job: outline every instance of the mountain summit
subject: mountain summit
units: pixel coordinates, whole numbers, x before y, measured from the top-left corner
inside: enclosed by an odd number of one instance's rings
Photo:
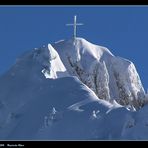
[[[114,56],[107,48],[90,43],[81,37],[68,40],[64,40],[38,48],[33,49],[25,53],[17,58],[16,62],[5,74],[0,77],[0,140],[35,140],[39,139],[46,140],[88,140],[127,139],[147,139],[148,135],[147,122],[148,120],[146,115],[148,111],[148,107],[145,102],[147,97],[134,64],[130,61],[123,58]]]
[[[133,63],[130,61],[126,59],[119,57],[114,56],[106,47],[99,46],[91,43],[82,38],[75,38],[77,39],[73,39],[61,41],[54,44],[53,45],[53,46],[57,51],[62,61],[70,75],[75,76],[76,76],[85,84],[92,90],[95,92],[99,99],[103,99],[112,102],[112,100],[116,100],[119,104],[126,106],[127,105],[132,105],[136,108],[139,108],[144,103],[145,93],[144,89],[141,82],[140,78]]]

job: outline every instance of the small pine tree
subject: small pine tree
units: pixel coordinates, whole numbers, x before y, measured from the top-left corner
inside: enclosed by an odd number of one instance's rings
[[[49,120],[56,120],[56,116],[57,112],[55,108],[53,106],[51,113],[49,115]]]

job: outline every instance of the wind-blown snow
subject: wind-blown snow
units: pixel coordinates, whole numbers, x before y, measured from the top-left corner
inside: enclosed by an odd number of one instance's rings
[[[45,64],[44,62],[45,67],[42,71],[44,74],[46,78],[58,78],[68,76],[68,73],[66,73],[66,69],[61,61],[61,60],[58,54],[50,44],[48,44],[48,50],[46,49],[48,52],[48,54],[45,53],[44,57],[45,56],[49,55],[47,56],[50,57],[49,62],[50,62],[50,66],[46,65],[46,61],[45,60]],[[48,70],[47,67],[45,66],[49,66],[48,67]]]
[[[148,111],[148,106],[143,104],[142,100],[147,98],[140,80],[140,78],[133,63],[126,59],[114,56],[107,48],[90,43],[84,39],[80,38],[76,38],[76,40],[62,40],[55,43],[53,45],[49,44],[46,46],[28,51],[18,58],[15,64],[4,75],[0,77],[0,140],[112,140],[110,139],[119,140],[139,140],[148,139],[148,119],[147,115]],[[135,111],[138,107],[139,111]]]
[[[60,56],[62,61],[70,75],[76,76],[85,84],[95,92],[100,99],[104,99],[110,101],[114,98],[119,104],[124,105],[133,105],[137,108],[139,108],[143,103],[145,97],[145,93],[139,76],[133,63],[130,61],[123,58],[117,57],[112,54],[107,48],[101,46],[95,45],[89,42],[82,38],[75,38],[77,39],[63,40],[58,42],[54,44],[53,45],[53,46],[57,51]]]
[[[98,108],[101,112],[105,112],[110,108],[107,102],[103,102],[97,98],[93,92],[87,87],[80,82],[77,78],[67,77],[53,80],[42,77],[41,80],[36,82],[32,80],[26,81],[21,78],[16,81],[25,83],[26,87],[23,85],[19,85],[21,91],[22,89],[21,95],[18,93],[13,94],[14,91],[15,93],[18,89],[14,80],[11,80],[11,86],[8,86],[4,93],[0,92],[3,94],[3,99],[1,96],[1,101],[3,101],[5,105],[5,110],[6,114],[1,120],[0,139],[34,139],[39,136],[42,140],[46,136],[42,133],[41,135],[38,133],[44,129],[44,117],[49,115],[50,111],[53,107],[62,114],[62,119],[58,119],[60,120],[55,123],[55,127],[58,124],[61,128],[61,121],[63,125],[65,130],[71,127],[73,132],[75,132],[76,136],[75,138],[77,139],[79,134],[79,129],[85,122],[81,119],[82,120],[79,124],[79,128],[75,127],[74,125],[69,125],[71,124],[67,123],[71,121],[70,115],[75,121],[79,120],[76,118],[83,117],[83,114],[85,114],[85,120],[89,120],[92,110]],[[90,110],[86,110],[82,109],[85,113],[71,111],[69,109],[74,103],[76,107],[76,102],[86,102],[82,104],[78,103],[78,107],[87,106],[92,103]],[[70,138],[68,133],[64,135],[64,130],[61,139],[65,139]],[[58,136],[60,130],[56,129],[52,131],[54,131],[54,135]],[[89,133],[86,136],[84,132],[82,138],[83,140],[87,136],[90,136]],[[52,135],[45,139],[53,139]],[[11,98],[7,99],[8,95],[6,94],[10,94]],[[12,86],[14,89],[10,89]],[[47,128],[51,128],[50,126]],[[50,131],[48,134],[50,135]],[[40,137],[42,135],[44,137]],[[64,83],[64,88],[63,86]],[[73,136],[75,135],[70,135]]]
[[[29,51],[25,53],[17,59],[16,63],[13,67],[11,71],[12,74],[13,75],[15,76],[15,72],[12,72],[13,71],[22,71],[22,72],[28,68],[28,74],[29,72],[32,74],[36,72],[37,74],[41,72],[47,78],[51,78],[53,79],[62,77],[69,76],[58,54],[55,49],[50,45],[52,44],[48,44],[48,46],[46,46],[39,48],[37,48],[33,49],[35,50]]]

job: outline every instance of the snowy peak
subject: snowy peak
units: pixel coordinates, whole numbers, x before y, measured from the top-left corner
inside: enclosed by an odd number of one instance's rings
[[[145,97],[145,93],[139,76],[133,63],[130,61],[126,59],[114,56],[106,47],[95,45],[89,42],[82,38],[77,38],[75,39],[65,40],[57,42],[52,46],[56,49],[60,56],[62,61],[70,75],[76,76],[85,84],[94,91],[99,98],[102,99],[110,101],[114,99],[119,103],[122,105],[133,105],[138,108],[138,107],[142,105]]]
[[[148,108],[146,105],[142,108],[145,97],[145,93],[139,76],[133,63],[126,59],[114,56],[107,48],[90,43],[84,39],[80,38],[65,40],[57,42],[53,46],[49,44],[40,48],[36,48],[25,53],[17,59],[15,65],[0,78],[0,139],[11,140],[19,139],[20,140],[42,140],[86,140],[129,139],[148,139],[148,120],[146,114],[148,112]],[[136,109],[140,109],[137,112]]]
[[[55,49],[50,45],[52,44],[48,44],[48,46],[43,48],[37,49],[35,49],[35,52],[33,54],[33,59],[34,59],[41,64],[42,68],[43,66],[42,72],[46,78],[53,78],[53,79],[61,77],[68,76],[68,72],[67,74],[66,69],[63,64],[58,54]]]
[[[75,39],[65,40],[57,42],[54,44],[53,45],[54,48],[57,49],[57,50],[61,57],[62,55],[63,57],[62,53],[66,55],[69,59],[71,63],[72,64],[76,63],[80,61],[81,61],[81,66],[85,68],[88,68],[91,62],[95,60],[103,60],[104,57],[108,58],[114,55],[107,49],[107,48],[93,44],[82,38],[77,38]]]
[[[85,70],[88,73],[93,73],[93,69],[95,68],[98,63],[102,63],[104,60],[105,59],[109,59],[114,56],[113,55],[107,48],[100,46],[98,46],[89,42],[82,38],[78,38],[74,39],[64,40],[54,43],[53,46],[57,51],[61,58],[61,59],[65,66],[68,72],[72,75],[78,76],[80,79],[79,75],[80,77],[79,73],[81,73],[85,74]],[[76,71],[75,69],[76,66]]]
[[[66,71],[66,69],[61,60],[58,54],[55,49],[51,46],[51,44],[46,45],[48,46],[39,47],[41,48],[36,48],[31,51],[29,51],[25,53],[17,59],[16,64],[12,67],[11,72],[14,71],[28,71],[28,74],[33,75],[30,77],[37,75],[40,77],[41,76],[41,72],[45,77],[46,78],[50,78],[54,79],[56,78],[68,76],[68,74]]]

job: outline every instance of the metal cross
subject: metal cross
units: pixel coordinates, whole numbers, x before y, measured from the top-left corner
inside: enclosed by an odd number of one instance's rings
[[[77,28],[76,27],[84,24],[80,23],[75,22],[77,21],[77,16],[75,14],[74,19],[74,23],[72,24],[65,24],[68,26],[73,26],[74,28],[73,36],[75,40],[76,38],[76,30]]]

